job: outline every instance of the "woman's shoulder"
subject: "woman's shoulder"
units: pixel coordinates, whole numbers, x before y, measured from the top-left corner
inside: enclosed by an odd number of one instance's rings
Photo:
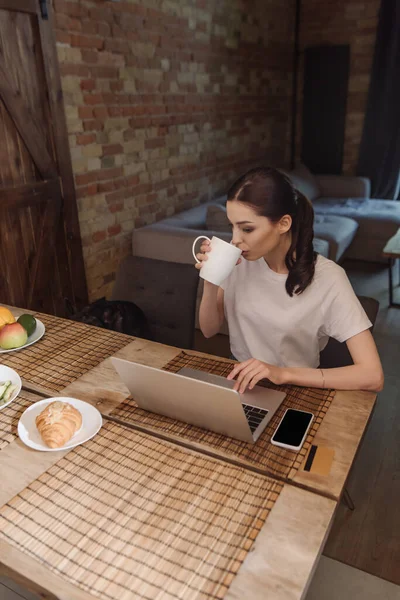
[[[345,270],[339,265],[333,261],[321,255],[318,255],[315,266],[315,281],[320,285],[328,286],[348,278],[347,277]]]
[[[315,266],[315,273],[319,275],[325,276],[327,274],[331,274],[329,275],[336,274],[341,275],[346,272],[342,267],[332,260],[318,254]]]

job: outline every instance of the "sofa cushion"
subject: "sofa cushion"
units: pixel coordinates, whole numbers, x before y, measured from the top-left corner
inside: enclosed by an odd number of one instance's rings
[[[313,201],[320,196],[320,188],[318,182],[314,176],[305,165],[300,165],[295,169],[288,173],[286,173],[292,182],[295,188],[308,198],[311,201]]]
[[[231,232],[231,226],[227,216],[226,206],[219,204],[209,204],[207,207],[206,224],[207,230],[219,232],[219,231],[226,232]]]
[[[397,231],[400,226],[400,202],[376,199],[334,198],[320,198],[314,204],[315,212],[327,215],[336,215],[349,217],[357,221],[359,225],[358,233],[346,254],[349,258],[381,262],[387,259],[382,259],[382,250],[386,243]]]
[[[334,261],[339,261],[342,256],[349,246],[354,238],[358,228],[358,224],[355,220],[341,216],[329,215],[315,214],[314,227],[314,233],[317,238],[326,240],[329,244],[329,258]]]
[[[387,200],[371,199],[363,199],[319,198],[314,207],[316,213],[321,213],[333,215],[342,215],[356,220],[359,224],[359,232],[363,237],[367,241],[369,236],[382,238],[386,242],[391,236],[395,234],[400,225],[400,202]]]
[[[202,204],[175,214],[158,222],[166,226],[191,229],[204,229],[206,224],[207,204]]]
[[[194,265],[194,259],[192,253],[192,246],[196,237],[203,235],[209,235],[209,233],[205,228],[199,229],[185,228],[184,226],[178,227],[174,227],[170,225],[164,225],[165,221],[161,221],[156,224],[133,230],[132,239],[132,255],[153,259],[158,259],[169,262],[188,264]],[[232,233],[219,232],[217,236],[228,242],[231,242]]]
[[[357,176],[331,175],[315,175],[320,191],[320,197],[326,197],[349,198],[370,198],[371,184],[368,178]]]

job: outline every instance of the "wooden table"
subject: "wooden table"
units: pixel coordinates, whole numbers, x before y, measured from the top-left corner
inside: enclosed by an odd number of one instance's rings
[[[315,438],[315,442],[335,449],[335,459],[330,473],[326,478],[299,471],[294,480],[295,485],[286,484],[256,540],[254,547],[242,565],[225,598],[229,600],[242,598],[283,600],[300,599],[304,597],[330,528],[337,505],[375,401],[375,394],[359,392],[338,392]],[[0,541],[0,572],[10,576],[44,597],[71,600],[94,598],[51,572],[34,560],[4,541]],[[18,439],[0,451],[0,471],[2,475],[2,485],[0,491],[0,505],[4,504],[38,477],[63,456],[64,452],[46,453],[36,452],[26,447]],[[70,395],[93,403],[107,416],[129,393],[116,374],[111,362],[107,359],[61,391],[59,395]],[[179,349],[137,338],[117,353],[119,357],[160,368],[180,353]],[[201,452],[205,450],[201,444],[192,444],[193,448]],[[43,398],[33,391],[32,402]],[[41,387],[40,392],[45,394],[46,390]],[[25,382],[26,387],[34,387]]]
[[[247,597],[256,600],[297,600],[304,598],[328,534],[335,510],[335,503],[331,500],[299,489],[286,484],[270,515],[253,546],[223,600],[242,600]],[[0,540],[0,574],[7,576],[44,598],[63,600],[95,600],[93,596],[54,574],[39,563],[11,545]]]
[[[323,476],[300,470],[296,475],[293,482],[312,491],[323,494],[335,500],[339,500],[343,492],[346,481],[376,401],[376,394],[367,392],[350,392],[338,391],[314,439],[314,444],[334,449],[334,459],[329,476]],[[103,414],[108,414],[121,402],[129,396],[129,392],[116,373],[109,359],[107,359],[64,389],[62,394],[78,398],[95,404]],[[115,356],[150,366],[161,368],[179,353],[179,349],[141,339],[137,339],[119,351]],[[202,444],[186,442],[192,447],[200,451],[209,450]],[[181,441],[179,437],[168,433],[168,438]],[[150,431],[150,427],[143,425],[144,429]],[[221,451],[220,456],[227,458]]]
[[[395,265],[396,260],[400,258],[400,228],[393,237],[389,239],[383,250],[382,256],[389,259],[389,268],[388,272],[389,276],[389,306],[391,307],[400,308],[400,303],[394,302],[393,297],[393,269]]]
[[[269,516],[228,591],[223,600],[241,600],[245,597],[250,597],[254,600],[298,600],[304,597],[330,528],[337,503],[329,499],[289,485],[285,485]],[[6,542],[0,539],[0,574],[8,576],[44,598],[57,598],[61,600],[94,600],[93,596],[53,573],[35,560]],[[16,440],[0,452],[0,467],[3,483],[0,493],[0,505],[4,504],[38,477],[63,456],[65,452],[47,453],[35,452],[23,445],[20,440]],[[32,402],[43,397],[32,394]]]

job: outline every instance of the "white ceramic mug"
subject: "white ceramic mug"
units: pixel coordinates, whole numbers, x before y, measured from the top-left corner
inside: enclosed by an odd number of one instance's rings
[[[207,281],[219,286],[231,273],[242,253],[240,249],[233,245],[215,236],[211,239],[204,235],[196,238],[193,243],[192,252],[196,262],[201,262],[196,258],[195,247],[197,242],[202,239],[207,239],[211,244],[211,249],[207,256],[207,261],[204,261],[200,272],[200,276]]]

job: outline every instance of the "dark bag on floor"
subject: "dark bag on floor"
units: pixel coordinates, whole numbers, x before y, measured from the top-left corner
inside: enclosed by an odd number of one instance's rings
[[[132,302],[126,301],[108,301],[103,297],[89,305],[79,312],[71,315],[70,319],[114,331],[147,339],[151,339],[148,323],[146,317],[141,309],[137,305]]]

